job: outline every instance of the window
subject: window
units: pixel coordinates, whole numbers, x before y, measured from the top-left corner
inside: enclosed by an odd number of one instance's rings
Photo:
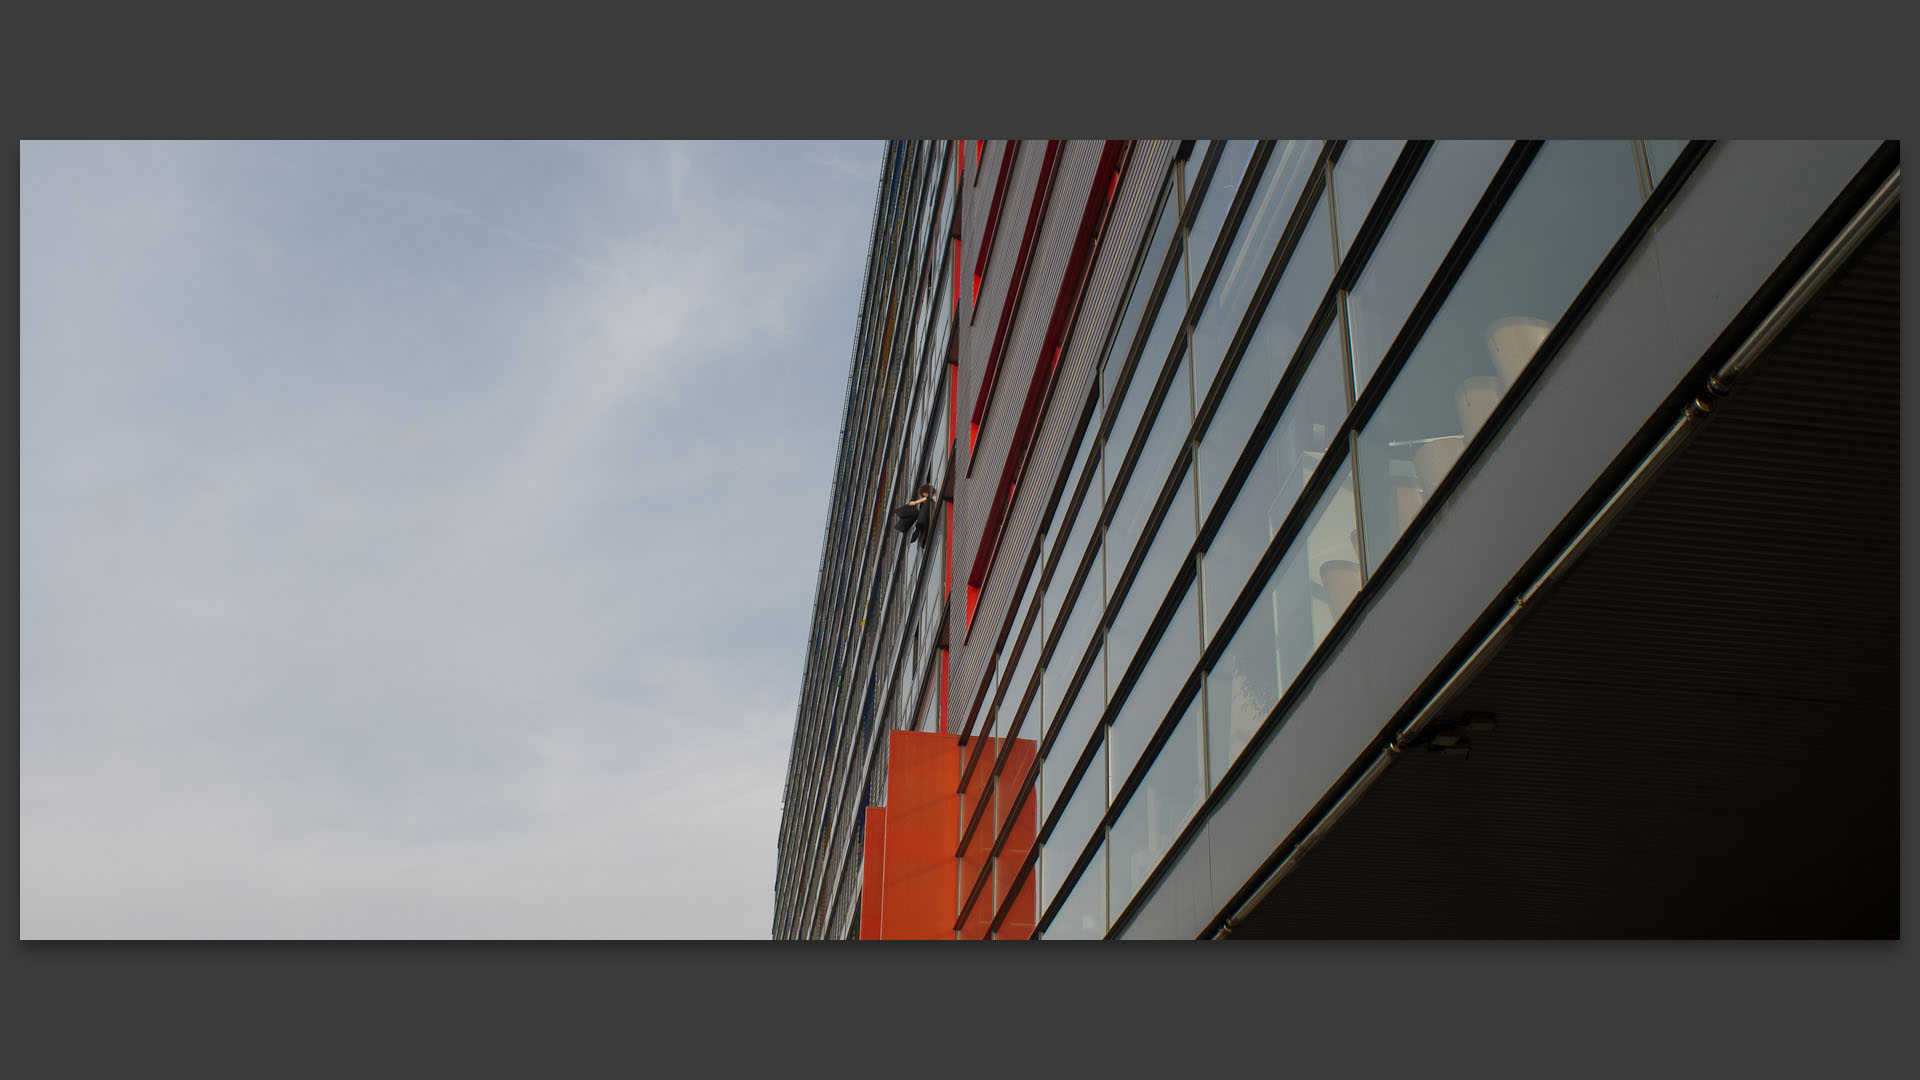
[[[1511,148],[1509,142],[1441,142],[1434,144],[1348,298],[1347,310],[1356,396],[1365,391],[1366,384]]]
[[[1375,568],[1461,454],[1637,211],[1641,202],[1639,178],[1631,142],[1549,142],[1535,157],[1359,438],[1369,569]]]

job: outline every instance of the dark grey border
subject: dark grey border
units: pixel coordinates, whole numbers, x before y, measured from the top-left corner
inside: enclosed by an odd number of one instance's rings
[[[1904,943],[1692,945],[1242,943],[1237,946],[1023,946],[509,945],[408,946],[14,945],[10,1053],[33,1075],[125,1074],[166,1062],[244,1073],[451,1072],[471,1063],[519,1074],[660,1065],[796,1067],[811,1060],[928,1062],[932,1032],[952,1033],[952,1011],[986,993],[1009,1003],[1015,1020],[990,1037],[1000,1062],[1039,1069],[1305,1068],[1361,1074],[1452,1066],[1492,1075],[1890,1075],[1912,1057],[1904,998],[1920,980]],[[631,13],[628,33],[489,12],[443,20],[276,14],[212,27],[173,7],[128,10],[106,20],[84,7],[53,28],[45,7],[14,21],[11,98],[34,137],[162,135],[825,136],[927,132],[1265,135],[1388,136],[1902,136],[1911,125],[1908,43],[1882,5],[1825,3],[1816,11],[1775,7],[1730,25],[1724,5],[1663,3],[1593,10],[1507,6],[1542,37],[1580,45],[1501,53],[1514,67],[1486,63],[1485,20],[1455,7],[1239,9],[1203,59],[1179,49],[1172,80],[1126,71],[1167,38],[1161,25],[1034,12],[995,50],[985,34],[1004,14],[979,8],[889,14],[938,24],[913,29],[909,53],[878,47],[869,24],[852,22],[823,51],[799,12],[756,14],[745,31],[736,8]],[[1065,1032],[1113,1031],[1114,988],[1157,986],[1150,1023],[1128,1025],[1126,1038],[1070,1039]],[[888,78],[909,55],[932,100],[901,92]],[[1392,1024],[1387,1000],[1419,1003],[1422,1022]],[[1920,440],[1907,439],[1905,485],[1920,484]],[[1068,17],[1085,51],[1062,55]],[[1389,76],[1354,81],[1356,57]],[[1905,643],[1912,670],[1920,670],[1920,638]],[[1221,26],[1216,10],[1183,24]],[[1920,594],[1907,572],[1903,608]],[[1909,778],[1920,739],[1903,749]],[[1902,872],[1912,910],[1911,860]]]

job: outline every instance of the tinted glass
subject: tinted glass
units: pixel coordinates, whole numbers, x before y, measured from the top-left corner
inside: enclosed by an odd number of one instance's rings
[[[1644,144],[1649,169],[1651,184],[1657,186],[1686,146],[1688,140],[1647,140]]]
[[[1262,448],[1227,517],[1213,537],[1202,561],[1207,636],[1209,640],[1245,583],[1247,577],[1281,527],[1346,414],[1342,366],[1337,335],[1328,332],[1297,386],[1284,412]]]
[[[1096,656],[1081,689],[1075,696],[1047,754],[1040,785],[1042,815],[1051,813],[1073,768],[1095,730],[1105,708],[1104,679],[1101,657]]]
[[[1198,479],[1201,518],[1208,516],[1220,491],[1324,297],[1332,279],[1331,226],[1325,198],[1321,199],[1305,226],[1273,294],[1200,443]]]
[[[1307,524],[1271,576],[1206,679],[1210,783],[1217,784],[1226,769],[1241,752],[1359,588],[1361,575],[1354,547],[1355,517],[1350,470],[1342,470],[1342,477],[1322,497]]]
[[[1178,205],[1170,190],[1147,246],[1147,253],[1128,298],[1128,305],[1102,368],[1101,391],[1103,398],[1111,401],[1115,381],[1131,346],[1154,283],[1164,261],[1167,246],[1173,238]],[[1173,288],[1177,290],[1180,284],[1176,281]]]
[[[1354,140],[1345,145],[1333,169],[1332,182],[1335,200],[1335,216],[1338,223],[1338,256],[1343,259],[1351,248],[1353,239],[1368,215],[1387,177],[1405,145],[1403,140]]]
[[[1161,526],[1157,531],[1120,607],[1108,629],[1107,644],[1116,680],[1130,662],[1141,638],[1164,600],[1168,589],[1192,547],[1194,532],[1189,499],[1183,500],[1176,496]]]
[[[1275,146],[1209,294],[1209,299],[1194,329],[1193,350],[1196,393],[1203,398],[1214,379],[1233,336],[1285,230],[1319,155],[1319,141],[1283,141]]]
[[[1138,365],[1123,391],[1116,418],[1106,440],[1107,466],[1105,472],[1107,501],[1112,502],[1113,486],[1118,479],[1115,473],[1135,435],[1154,388],[1167,362],[1181,315],[1173,303],[1164,305]],[[1176,375],[1165,398],[1176,412],[1188,411],[1189,385],[1186,377]],[[1184,355],[1177,363],[1185,365]]]
[[[1450,472],[1468,440],[1474,436],[1637,211],[1641,202],[1637,168],[1630,142],[1548,142],[1534,159],[1362,434],[1360,448],[1370,569],[1377,565],[1427,495]]]
[[[997,737],[1011,734],[1014,721],[1019,718],[1019,709],[1033,680],[1042,639],[1040,620],[1036,618],[1025,642],[1021,647],[1002,679],[1002,699],[998,710],[994,732]],[[1031,590],[1023,597],[1022,606],[1016,617],[1025,622],[1025,611],[1030,610]],[[1020,643],[1020,628],[1017,623],[1009,638],[1008,649]]]
[[[1111,863],[1110,911],[1121,912],[1165,854],[1206,794],[1201,755],[1200,699],[1197,694],[1109,832],[1108,852]]]
[[[1096,753],[1081,779],[1066,797],[1066,806],[1044,845],[1043,869],[1041,894],[1043,906],[1051,901],[1060,884],[1059,875],[1064,874],[1078,857],[1095,831],[1107,808],[1105,781],[1106,770],[1103,750]]]
[[[1247,179],[1246,171],[1257,143],[1251,139],[1226,142],[1189,233],[1190,274],[1198,275],[1205,264],[1236,194]],[[1192,160],[1197,164],[1204,158],[1197,153]]]
[[[1105,902],[1106,896],[1105,848],[1096,853],[1055,917],[1039,936],[1047,940],[1097,940],[1104,936],[1106,928]],[[1051,897],[1044,888],[1040,907],[1045,908]],[[1044,866],[1051,851],[1041,858]]]
[[[1498,169],[1511,146],[1510,142],[1440,141],[1432,147],[1351,293],[1348,306],[1356,395],[1361,392]]]
[[[1143,747],[1151,740],[1199,658],[1199,650],[1196,594],[1190,589],[1154,648],[1115,718],[1109,736],[1109,791],[1117,790],[1134,768]]]
[[[1184,375],[1185,357],[1154,418],[1150,429],[1108,525],[1110,565],[1116,576],[1141,538],[1148,518],[1191,429],[1188,387]],[[1117,460],[1120,443],[1110,442],[1111,451]]]
[[[1068,591],[1095,530],[1100,510],[1099,483],[1096,479],[1086,491],[1068,528],[1067,537],[1060,551],[1059,560],[1046,587],[1043,604],[1050,634],[1059,619],[1061,605],[1067,601]],[[1101,568],[1097,560],[1089,570],[1082,591],[1090,591],[1098,598],[1102,592]]]
[[[1099,582],[1100,569],[1097,560],[1069,611],[1052,658],[1047,662],[1043,679],[1043,694],[1048,723],[1057,714],[1070,680],[1077,670],[1095,630],[1103,603]],[[1092,696],[1104,705],[1104,691],[1100,669],[1097,663],[1086,681]]]

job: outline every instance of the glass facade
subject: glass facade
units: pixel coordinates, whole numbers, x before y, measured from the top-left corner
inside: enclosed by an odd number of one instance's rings
[[[958,203],[957,144],[935,141],[889,144],[881,165],[868,266],[843,412],[841,446],[836,466],[780,829],[774,936],[781,937],[845,936],[857,923],[865,810],[887,801],[886,731],[939,729],[944,620],[947,609],[944,558],[949,532],[945,511],[934,514],[927,542],[913,545],[891,529],[891,511],[911,499],[921,483],[941,484],[951,450],[950,398],[957,329],[954,313],[952,229]]]
[[[1092,570],[1078,588],[1050,580],[1048,607],[1075,612],[1103,588],[1101,625],[1061,636],[1041,666],[1076,665],[1092,649],[1105,669],[1107,695],[1055,681],[1043,704],[1052,739],[1042,755],[1038,937],[1100,937],[1123,915],[1251,743],[1282,716],[1287,696],[1552,330],[1607,256],[1681,147],[1612,143],[1471,142],[1217,145],[1213,162],[1175,161],[1103,364],[1093,433],[1076,449],[1074,469],[1100,468],[1083,501],[1053,518],[1052,535],[1066,538],[1054,574],[1070,574],[1090,547]]]
[[[1100,338],[1083,396],[1045,403],[1078,419],[1039,481],[1060,490],[1024,549],[994,560],[1021,570],[979,688],[957,844],[960,936],[1102,937],[1126,915],[1255,742],[1283,722],[1292,692],[1445,487],[1442,483],[1497,424],[1498,412],[1685,148],[1684,142],[1280,142],[1189,143],[1158,167],[1104,325],[1074,330]],[[851,651],[809,670],[809,693],[857,706],[878,663],[857,634]],[[910,642],[876,692],[922,679],[938,624],[922,606]],[[906,578],[862,556],[845,575],[850,595],[885,584],[929,594],[917,563]],[[907,402],[929,426],[944,422],[945,397],[911,353],[905,371],[929,387]],[[807,741],[808,761],[831,760],[859,723],[857,707],[842,708],[846,720]],[[948,321],[935,313],[916,336],[944,355]],[[901,710],[924,729],[927,699],[915,696]],[[794,774],[818,782],[833,770],[804,764]],[[975,700],[954,686],[958,710]]]

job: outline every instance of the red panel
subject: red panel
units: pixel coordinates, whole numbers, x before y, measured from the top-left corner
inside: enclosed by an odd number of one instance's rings
[[[972,420],[976,425],[982,421],[995,389],[996,377],[1031,259],[1053,180],[1061,140],[1051,140],[1046,145],[1038,182],[1029,208],[1024,231],[1014,262],[998,324],[984,362],[980,389],[974,404]],[[975,275],[976,281],[983,276],[994,228],[999,215],[999,194],[1005,190],[1005,168],[987,226],[989,231],[977,256]]]
[[[1037,897],[1035,889],[1036,874],[1029,872],[1014,896],[1007,903],[1009,910],[995,933],[996,940],[1025,940],[1031,938],[1037,923]],[[1013,842],[1010,838],[1006,852],[1000,857],[1000,866],[1008,881],[1017,873],[1028,852],[1023,851],[1017,857],[1012,854]]]
[[[889,774],[884,863],[881,874],[883,906],[877,935],[884,939],[951,940],[958,911],[958,865],[953,853],[960,826],[957,787],[960,758],[957,737],[941,734],[895,731],[888,733]]]
[[[1082,212],[1079,229],[1042,343],[1041,358],[1050,362],[1037,365],[1031,384],[1020,391],[1025,395],[991,504],[987,507],[974,562],[965,577],[971,585],[983,584],[993,560],[1006,514],[1038,422],[1065,335],[1075,313],[1111,207],[1110,200],[1113,184],[1104,191],[1096,184]],[[1104,151],[1100,169],[1116,169],[1125,143],[1109,140]],[[997,338],[989,358],[981,402],[976,403],[976,412],[984,410],[985,397],[990,388],[1000,342]]]
[[[860,936],[861,940],[876,940],[880,938],[881,917],[884,906],[884,873],[886,842],[886,807],[868,807],[866,811],[864,866]]]

